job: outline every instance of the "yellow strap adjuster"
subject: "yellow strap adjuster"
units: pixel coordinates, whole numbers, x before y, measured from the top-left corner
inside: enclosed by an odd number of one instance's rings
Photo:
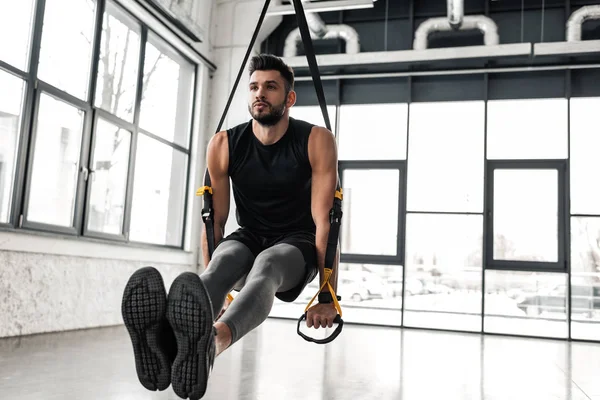
[[[327,285],[333,299],[334,305],[340,317],[342,316],[342,312],[341,307],[337,299],[337,295],[335,293],[333,288],[329,282],[329,279],[333,272],[332,269],[325,268],[324,271],[325,278],[323,283],[318,291],[308,304],[305,309],[305,313],[307,312],[313,302],[318,296],[318,295],[323,289]]]
[[[343,189],[341,188],[338,190],[336,190],[335,195],[335,197],[342,201],[343,201]]]
[[[196,196],[203,196],[205,193],[206,192],[210,193],[212,195],[213,193],[212,188],[209,186],[204,186],[196,190]]]

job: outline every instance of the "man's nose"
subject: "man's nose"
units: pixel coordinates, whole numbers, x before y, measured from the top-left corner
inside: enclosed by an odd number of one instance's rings
[[[258,87],[256,93],[256,98],[259,99],[264,99],[265,97],[264,93],[265,93],[263,88],[262,87]]]

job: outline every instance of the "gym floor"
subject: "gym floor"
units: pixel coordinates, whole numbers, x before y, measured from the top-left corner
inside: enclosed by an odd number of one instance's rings
[[[485,400],[600,400],[600,348],[597,344],[432,331],[346,325],[341,335],[328,346],[306,342],[296,334],[296,323],[290,320],[268,319],[265,323],[217,358],[205,399],[234,400],[264,399],[309,400],[327,399],[344,400],[390,399],[413,400],[436,399]],[[130,342],[123,326],[0,339],[0,399],[39,400],[101,399],[106,400],[178,399],[170,387],[165,392],[150,392],[137,383]]]

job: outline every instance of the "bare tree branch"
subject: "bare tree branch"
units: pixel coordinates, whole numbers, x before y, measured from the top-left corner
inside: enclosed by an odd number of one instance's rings
[[[159,53],[159,55],[157,58],[148,74],[144,77],[143,83],[142,96],[142,101],[145,97],[145,92],[149,81],[152,76],[156,71],[159,62],[163,59],[164,55],[163,53]]]
[[[124,50],[123,51],[123,56],[121,64],[119,80],[118,79],[117,89],[115,93],[115,98],[114,109],[113,113],[117,114],[120,99],[124,92],[122,89],[125,72],[125,67],[127,63],[127,59],[129,52],[129,41],[131,32],[132,31],[128,29],[126,34]],[[116,71],[114,71],[113,78],[116,74]],[[116,56],[115,59],[116,62]]]
[[[103,82],[101,98],[101,105],[100,107],[106,110],[111,110],[112,98],[114,83],[114,76],[110,70],[110,45],[112,37],[111,36],[111,29],[108,22],[108,13],[106,13],[104,22],[105,26],[104,35],[104,47],[101,59],[103,67]]]

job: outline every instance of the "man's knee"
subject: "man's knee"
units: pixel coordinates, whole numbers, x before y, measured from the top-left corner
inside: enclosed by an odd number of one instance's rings
[[[303,255],[296,247],[289,244],[279,244],[260,253],[255,260],[252,272],[255,274],[266,275],[278,275],[278,271],[284,270],[288,270],[296,268],[303,268],[304,264],[305,264]]]
[[[213,254],[212,258],[209,263],[208,271],[215,267],[219,267],[221,265],[228,265],[230,266],[234,263],[242,263],[246,264],[250,262],[253,256],[250,250],[243,244],[239,242],[230,240],[220,243]]]
[[[233,285],[251,269],[254,257],[250,250],[242,243],[234,241],[225,241],[219,245],[213,254],[213,256],[206,269],[202,274],[202,278],[205,282],[214,283],[227,286]]]

